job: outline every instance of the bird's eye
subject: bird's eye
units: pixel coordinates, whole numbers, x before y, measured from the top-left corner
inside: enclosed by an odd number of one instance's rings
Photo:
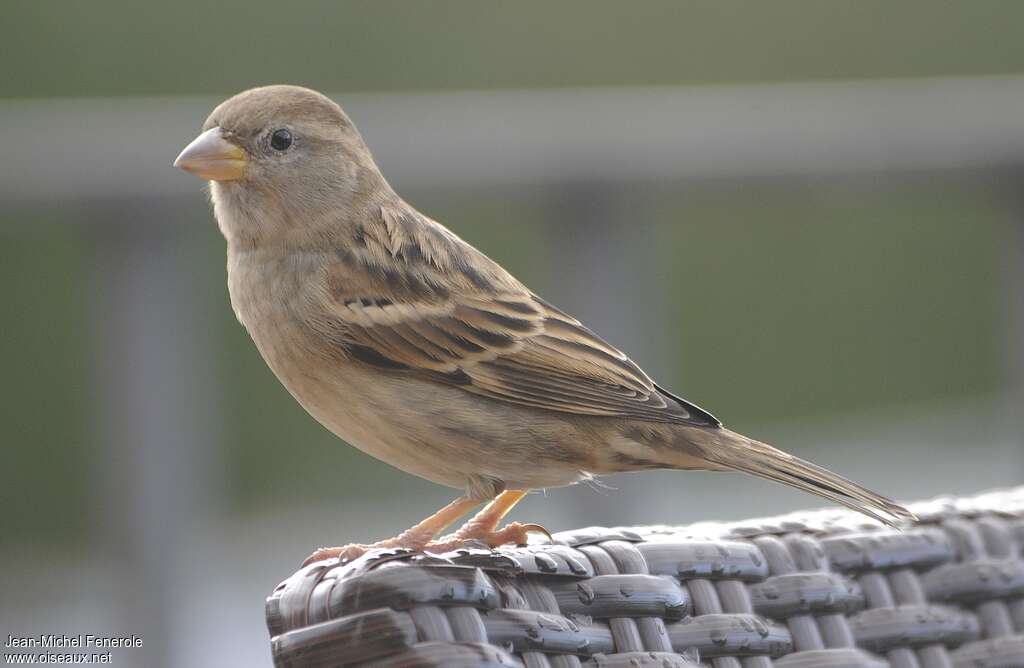
[[[276,150],[283,151],[289,148],[293,142],[292,134],[286,129],[277,129],[271,136],[270,145]]]

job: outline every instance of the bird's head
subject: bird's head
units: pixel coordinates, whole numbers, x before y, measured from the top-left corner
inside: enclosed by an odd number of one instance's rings
[[[203,124],[203,132],[180,153],[173,165],[209,181],[217,218],[227,240],[251,244],[286,236],[327,215],[345,214],[345,209],[363,204],[362,200],[387,187],[358,131],[339,105],[320,93],[299,86],[275,85],[247,90],[218,105]]]

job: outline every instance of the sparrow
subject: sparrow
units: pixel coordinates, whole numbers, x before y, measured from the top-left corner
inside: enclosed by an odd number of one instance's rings
[[[740,471],[804,490],[891,525],[913,517],[904,507],[828,470],[726,428],[712,414],[657,384],[632,360],[571,315],[540,297],[490,258],[403,200],[388,184],[354,124],[338,104],[318,92],[289,84],[248,89],[217,106],[173,165],[208,181],[215,219],[227,243],[227,282],[233,309],[273,373],[310,415],[347,443],[408,473],[464,492],[459,498],[399,536],[371,544],[318,549],[305,563],[333,557],[354,558],[369,548],[396,547],[436,551],[465,545],[522,543],[541,526],[514,522],[499,530],[502,519],[529,490],[568,485],[604,474],[655,469]],[[444,529],[485,501],[487,505],[453,534],[438,537]]]

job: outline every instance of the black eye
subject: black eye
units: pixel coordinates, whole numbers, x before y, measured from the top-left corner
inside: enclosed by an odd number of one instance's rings
[[[274,131],[271,137],[270,144],[276,150],[283,151],[287,149],[292,145],[293,139],[291,133],[286,129],[279,129]]]

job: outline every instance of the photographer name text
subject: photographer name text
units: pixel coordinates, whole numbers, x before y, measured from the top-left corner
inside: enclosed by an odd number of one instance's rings
[[[143,646],[142,637],[137,635],[123,636],[106,636],[91,634],[68,635],[64,634],[40,634],[36,636],[20,636],[8,635],[4,647],[9,648],[139,648]]]

